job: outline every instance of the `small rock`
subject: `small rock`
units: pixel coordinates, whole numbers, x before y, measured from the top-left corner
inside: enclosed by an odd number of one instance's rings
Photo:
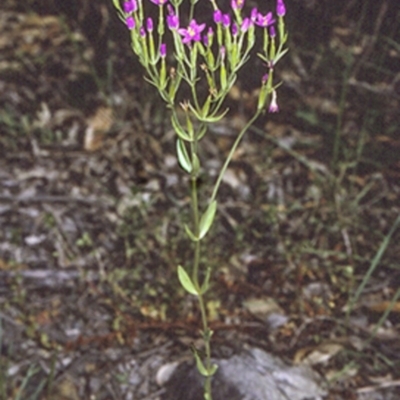
[[[308,366],[289,366],[278,358],[269,354],[258,348],[249,348],[226,359],[212,359],[219,367],[212,381],[213,400],[321,400],[326,393],[322,385],[319,375]],[[177,367],[166,384],[166,391],[161,400],[203,400],[203,379],[193,364],[185,362]]]

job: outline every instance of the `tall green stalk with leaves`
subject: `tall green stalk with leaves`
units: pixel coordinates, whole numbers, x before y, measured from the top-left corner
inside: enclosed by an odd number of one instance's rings
[[[192,225],[183,225],[187,236],[193,243],[194,251],[191,269],[178,265],[177,270],[180,283],[187,292],[197,297],[201,314],[205,354],[203,359],[195,349],[194,354],[199,372],[205,377],[204,399],[211,400],[211,378],[218,366],[211,364],[211,349],[210,344],[212,332],[209,328],[205,303],[205,296],[210,287],[211,269],[200,265],[201,244],[213,224],[217,209],[217,195],[224,174],[245,132],[266,109],[270,112],[278,112],[276,85],[274,81],[274,71],[277,64],[287,51],[284,46],[287,40],[284,19],[286,8],[283,0],[277,0],[275,12],[261,13],[256,7],[249,11],[245,6],[245,0],[231,0],[230,9],[227,13],[222,12],[215,0],[209,0],[211,15],[203,21],[204,16],[196,16],[197,0],[184,0],[189,6],[188,14],[182,15],[183,0],[129,0],[122,3],[118,0],[112,0],[120,17],[130,31],[132,48],[146,72],[145,79],[156,87],[171,113],[171,122],[176,135],[176,152],[180,166],[190,176],[191,192]],[[198,200],[198,180],[201,167],[199,152],[200,141],[208,131],[208,126],[221,120],[227,113],[224,102],[237,77],[237,73],[251,57],[251,52],[260,36],[262,41],[258,55],[265,64],[265,72],[260,78],[260,87],[257,106],[253,116],[239,133],[219,173],[207,204],[203,207]],[[156,22],[148,15],[150,7],[158,7],[158,18]],[[185,96],[182,100],[180,88],[186,86]],[[179,118],[179,106],[183,111],[183,118]],[[204,91],[204,86],[209,89],[203,96]],[[190,21],[186,26],[182,21]]]

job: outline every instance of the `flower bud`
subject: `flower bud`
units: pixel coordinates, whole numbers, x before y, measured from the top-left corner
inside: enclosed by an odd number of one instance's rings
[[[172,30],[180,28],[179,27],[179,20],[176,14],[172,14],[168,15],[166,19],[167,19],[167,24],[169,28],[170,29]]]
[[[258,12],[257,8],[253,8],[250,15],[250,20],[254,23],[257,19],[259,13]]]
[[[245,18],[242,22],[240,29],[242,33],[248,32],[247,31],[252,23],[250,19],[249,18]]]
[[[231,0],[231,8],[234,10],[241,10],[243,8],[244,4],[244,0]]]
[[[279,112],[279,108],[277,102],[277,94],[275,90],[272,91],[272,96],[269,108],[269,113],[275,113]]]
[[[135,21],[133,17],[127,17],[126,20],[126,24],[128,28],[128,29],[133,30],[135,27]]]
[[[165,43],[162,43],[160,46],[160,56],[163,58],[167,57],[166,56],[167,48]]]
[[[276,13],[279,17],[283,17],[286,13],[286,7],[283,0],[277,0]]]
[[[238,27],[236,23],[233,23],[231,29],[233,37],[234,36],[236,36],[238,32]]]
[[[269,34],[271,38],[277,37],[276,36],[276,31],[274,26],[273,25],[269,27]]]
[[[127,0],[129,1],[125,1],[123,5],[124,12],[128,14],[137,10],[137,4],[136,0]]]
[[[222,23],[226,28],[230,26],[231,20],[229,14],[223,14],[222,17]]]
[[[146,27],[148,32],[152,32],[153,30],[153,22],[152,18],[149,17],[146,22]]]
[[[215,10],[213,15],[214,21],[217,25],[218,24],[222,22],[222,12],[218,9],[216,10]]]

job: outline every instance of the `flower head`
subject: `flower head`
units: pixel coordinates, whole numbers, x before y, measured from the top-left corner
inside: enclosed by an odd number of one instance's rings
[[[283,17],[286,13],[286,7],[283,0],[277,0],[276,13],[278,16]]]
[[[163,6],[166,2],[167,4],[167,0],[151,0],[151,2],[159,6]]]
[[[129,29],[131,30],[135,28],[135,22],[134,18],[130,16],[126,18],[126,24],[128,28]]]
[[[259,13],[257,8],[255,7],[251,10],[250,19],[253,23],[256,22],[257,18]]]
[[[170,30],[178,29],[179,25],[179,21],[178,17],[175,12],[173,8],[169,3],[167,6],[168,14],[166,18],[167,24]]]
[[[246,18],[244,19],[243,19],[240,29],[242,33],[245,33],[253,23],[252,22],[250,19],[251,18]]]
[[[231,0],[231,6],[233,10],[239,10],[243,8],[244,4],[245,1],[243,0]]]
[[[149,17],[148,19],[147,17],[146,26],[148,32],[152,32],[153,30],[153,21],[151,17]]]
[[[222,22],[222,14],[221,10],[218,9],[214,11],[213,18],[215,23],[218,24]]]
[[[272,91],[272,96],[269,108],[269,113],[275,113],[279,112],[279,108],[277,102],[277,95],[275,90]]]
[[[178,29],[179,25],[179,20],[176,14],[171,14],[166,17],[166,18],[169,29],[174,30],[174,29]]]
[[[269,34],[271,38],[274,38],[276,35],[276,31],[274,26],[272,24],[269,28]]]
[[[209,27],[206,35],[203,36],[203,42],[204,46],[208,47],[211,46],[213,38],[214,32],[212,28],[213,27]]]
[[[124,12],[128,14],[137,10],[137,4],[136,0],[127,0],[129,1],[125,1],[123,5]]]
[[[166,56],[167,48],[165,43],[162,43],[160,46],[160,56],[163,58],[167,57]]]
[[[236,36],[238,32],[238,27],[236,23],[233,23],[231,29],[233,37],[234,36]]]
[[[204,29],[206,25],[205,23],[199,25],[194,19],[189,23],[189,25],[187,29],[184,28],[178,29],[178,33],[182,36],[183,36],[182,43],[190,45],[192,41],[200,41],[201,39],[201,33]]]
[[[225,59],[226,51],[226,50],[225,46],[221,46],[220,49],[220,53],[222,61],[223,60]]]
[[[270,12],[265,15],[263,15],[260,13],[257,14],[257,17],[255,23],[260,26],[265,28],[269,26],[275,22],[275,21],[272,16],[272,12]]]
[[[230,26],[231,21],[230,16],[229,14],[223,14],[222,17],[222,23],[226,28]]]

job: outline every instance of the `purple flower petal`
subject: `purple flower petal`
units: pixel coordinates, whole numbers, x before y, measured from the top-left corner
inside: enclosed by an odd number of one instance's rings
[[[249,28],[252,24],[252,22],[249,18],[245,18],[242,22],[241,26],[240,28],[241,32],[245,33]]]
[[[135,28],[135,21],[133,17],[128,17],[126,18],[126,22],[128,29],[130,29],[131,30]]]
[[[129,1],[125,1],[123,5],[124,12],[128,14],[137,10],[137,4],[136,0],[127,0]]]
[[[182,36],[183,36],[182,41],[182,43],[191,45],[189,44],[193,41],[201,41],[201,33],[204,29],[206,25],[205,23],[199,25],[194,19],[189,23],[189,25],[187,29],[183,28],[178,29],[178,33]]]
[[[167,4],[167,0],[151,0],[151,2],[159,6],[163,6],[166,2]]]
[[[243,8],[244,4],[245,1],[243,0],[231,0],[231,8],[234,10],[239,10]]]
[[[222,22],[222,12],[219,10],[215,10],[213,15],[214,21],[217,25],[218,24]]]
[[[167,15],[166,20],[167,20],[167,24],[169,28],[169,29],[173,30],[178,28],[179,26],[179,20],[176,14],[169,14],[171,15]]]
[[[160,46],[160,55],[163,59],[166,56],[167,48],[165,43],[162,43]]]
[[[229,14],[223,14],[222,17],[222,23],[224,26],[225,27],[229,27],[231,22],[231,20]]]
[[[153,22],[152,18],[149,17],[146,22],[146,27],[148,32],[152,32],[153,30]]]
[[[272,24],[269,28],[269,34],[271,38],[274,38],[276,35],[276,31],[274,26]]]
[[[277,103],[277,95],[275,89],[272,93],[272,97],[269,108],[269,113],[275,113],[279,112],[279,107]]]
[[[283,0],[277,0],[276,12],[278,16],[283,17],[286,13],[286,7]]]
[[[263,15],[260,13],[257,14],[257,18],[255,22],[258,25],[262,27],[266,28],[275,22],[275,21],[272,16],[272,12],[270,12],[265,15]]]

